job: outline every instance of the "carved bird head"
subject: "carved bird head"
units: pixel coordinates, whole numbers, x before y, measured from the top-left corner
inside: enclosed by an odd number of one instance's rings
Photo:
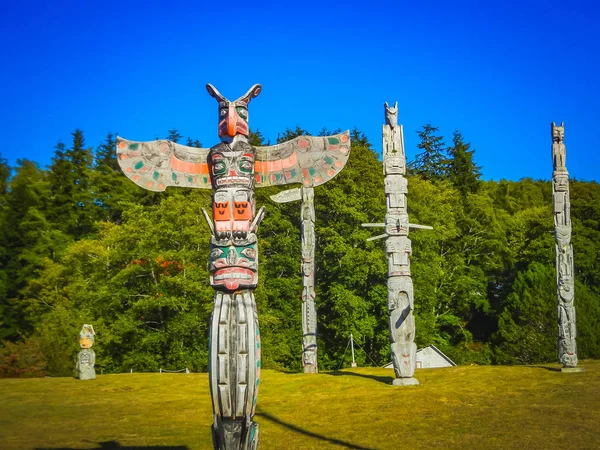
[[[260,94],[262,87],[258,84],[253,85],[246,94],[234,101],[230,101],[222,95],[219,92],[213,85],[207,83],[206,87],[209,94],[219,102],[218,111],[218,133],[220,138],[232,138],[237,135],[249,136],[248,113],[248,105],[251,99],[256,97]]]

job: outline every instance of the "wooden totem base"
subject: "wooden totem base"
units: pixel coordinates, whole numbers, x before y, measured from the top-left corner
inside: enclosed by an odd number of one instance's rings
[[[583,372],[584,370],[583,368],[579,367],[563,367],[562,369],[561,367],[561,372],[566,373],[576,373]]]
[[[392,385],[397,386],[403,386],[418,385],[420,384],[418,380],[416,378],[412,377],[410,378],[397,378],[392,381]]]

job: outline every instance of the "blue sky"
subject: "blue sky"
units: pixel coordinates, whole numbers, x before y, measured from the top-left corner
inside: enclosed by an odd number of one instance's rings
[[[18,158],[30,158],[44,166],[50,163],[57,141],[69,142],[75,128],[83,129],[87,146],[96,147],[110,131],[134,141],[163,138],[172,127],[209,147],[217,143],[217,103],[205,91],[207,81],[232,100],[243,94],[253,83],[261,83],[264,91],[250,103],[250,125],[274,142],[278,133],[298,125],[316,134],[321,128],[360,128],[380,152],[384,102],[399,102],[399,122],[403,123],[408,159],[416,155],[417,130],[429,122],[439,127],[448,144],[455,128],[460,130],[476,151],[475,159],[483,168],[483,179],[551,179],[550,122],[566,122],[567,167],[572,178],[600,181],[600,156],[597,131],[600,118],[600,7],[596,1],[493,1],[297,2],[261,3],[230,1],[165,2],[61,1],[47,2],[11,2],[4,6],[0,29],[2,104],[0,122],[5,143],[0,152],[13,166]]]

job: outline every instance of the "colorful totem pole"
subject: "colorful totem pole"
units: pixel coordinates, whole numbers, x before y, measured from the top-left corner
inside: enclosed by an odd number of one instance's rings
[[[302,300],[302,313],[303,347],[302,361],[304,373],[318,373],[317,346],[317,321],[315,301],[315,232],[314,189],[310,187],[303,187],[284,191],[271,197],[272,200],[281,203],[298,200],[302,200],[301,209],[301,241],[302,249],[301,270],[303,283]]]
[[[385,227],[385,233],[367,240],[386,238],[386,252],[388,260],[388,308],[390,312],[389,324],[390,334],[390,349],[396,377],[393,385],[415,385],[420,383],[413,377],[416,367],[416,346],[414,342],[415,328],[413,312],[414,308],[413,286],[410,271],[411,241],[408,237],[409,228],[433,229],[432,227],[412,224],[408,223],[408,215],[406,198],[408,181],[404,176],[406,172],[406,162],[402,126],[397,124],[397,102],[393,108],[384,103],[386,123],[383,127],[383,150],[384,182],[387,206],[385,223],[371,224],[362,224],[366,227]]]
[[[558,320],[558,361],[563,364],[563,371],[570,371],[580,370],[577,366],[578,362],[576,344],[576,314],[574,304],[574,270],[573,251],[571,243],[571,231],[569,181],[568,173],[566,167],[566,148],[564,142],[564,122],[559,126],[551,123],[553,172],[552,184],[553,190],[553,208],[554,216],[557,282]]]
[[[349,156],[350,148],[349,132],[327,137],[302,136],[276,146],[254,147],[248,143],[248,103],[260,94],[261,86],[256,84],[243,96],[234,101],[227,100],[209,83],[207,89],[210,95],[218,101],[218,132],[221,142],[210,149],[191,148],[168,141],[134,142],[117,138],[117,152],[121,168],[130,179],[143,188],[154,191],[162,191],[169,186],[213,189],[212,218],[203,210],[211,231],[209,271],[211,284],[216,291],[211,322],[209,357],[209,375],[214,414],[213,437],[214,449],[255,449],[258,444],[258,426],[253,420],[260,378],[260,336],[255,302],[253,292],[258,280],[257,228],[264,215],[264,206],[256,213],[254,188],[295,183],[308,187],[324,184],[342,170]]]
[[[96,379],[95,368],[95,353],[92,347],[94,343],[94,339],[95,333],[92,325],[88,324],[84,324],[80,332],[80,337],[79,341],[81,350],[78,355],[76,367],[77,378],[81,380]]]

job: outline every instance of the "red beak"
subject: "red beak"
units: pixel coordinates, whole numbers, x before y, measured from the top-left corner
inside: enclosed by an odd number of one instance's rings
[[[232,137],[236,136],[236,126],[237,118],[235,109],[236,108],[232,105],[229,106],[228,117],[228,135]]]

